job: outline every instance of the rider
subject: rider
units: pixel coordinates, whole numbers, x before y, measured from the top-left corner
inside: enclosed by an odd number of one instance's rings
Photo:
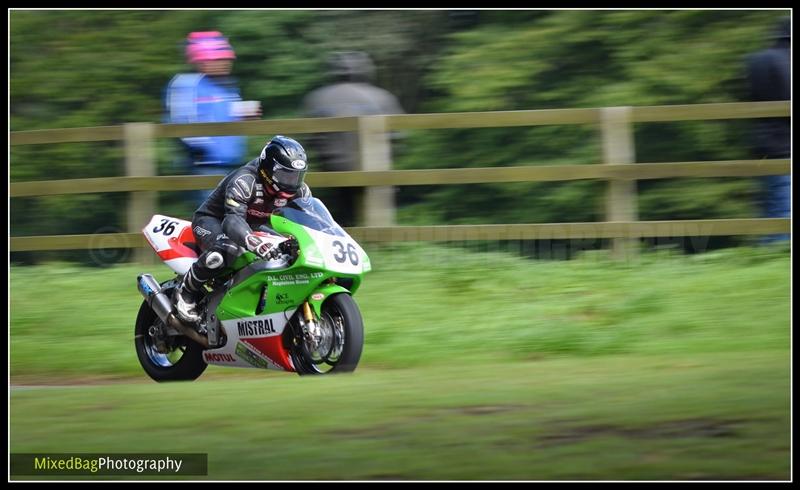
[[[194,214],[192,224],[194,233],[202,253],[183,278],[173,299],[179,318],[193,323],[201,320],[196,308],[197,296],[204,283],[216,276],[224,267],[233,263],[240,253],[240,246],[264,258],[269,257],[272,244],[266,237],[252,230],[279,235],[268,227],[270,214],[277,208],[285,206],[291,199],[311,197],[310,188],[303,182],[307,168],[306,153],[303,147],[294,139],[278,135],[271,139],[262,150],[260,156],[227,175]]]

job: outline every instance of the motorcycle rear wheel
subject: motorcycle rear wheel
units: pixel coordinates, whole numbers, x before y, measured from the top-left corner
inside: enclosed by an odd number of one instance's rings
[[[165,339],[167,344],[167,352],[160,352],[157,346],[157,338],[151,335],[151,330],[158,333],[163,327],[163,323],[145,300],[141,305],[137,318],[135,328],[135,349],[142,368],[152,379],[158,382],[180,381],[193,380],[199,377],[208,366],[202,357],[203,347],[185,336],[171,337]]]

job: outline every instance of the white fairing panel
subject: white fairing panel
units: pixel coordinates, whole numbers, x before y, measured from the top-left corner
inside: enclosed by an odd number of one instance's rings
[[[227,343],[221,348],[205,350],[202,355],[206,363],[219,365],[279,370],[285,369],[268,356],[269,350],[269,342],[281,343],[280,338],[290,318],[297,309],[293,308],[285,312],[221,321],[227,337]]]
[[[363,249],[349,235],[341,236],[330,235],[304,226],[305,229],[313,239],[323,257],[325,267],[331,271],[348,274],[361,274],[364,270],[364,260],[366,255]]]
[[[182,275],[186,273],[197,260],[197,258],[182,258],[173,259],[165,260],[163,262],[175,272]]]
[[[185,246],[185,242],[195,242],[191,222],[163,215],[154,215],[148,224],[142,230],[147,240],[166,265],[179,274],[185,274],[197,258],[197,254],[191,249]]]

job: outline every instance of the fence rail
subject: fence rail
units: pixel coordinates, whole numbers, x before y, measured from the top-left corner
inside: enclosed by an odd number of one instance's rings
[[[774,117],[790,117],[790,101],[774,101],[686,105],[512,111],[273,120],[185,125],[137,123],[115,126],[10,132],[9,138],[11,146],[96,141],[125,141],[127,176],[119,177],[10,183],[11,198],[104,192],[133,192],[128,212],[128,233],[24,237],[10,237],[11,251],[57,250],[96,248],[134,248],[147,246],[138,230],[154,208],[154,191],[177,191],[213,188],[222,176],[154,176],[153,140],[157,138],[231,134],[250,135],[351,131],[359,134],[362,171],[315,173],[307,177],[313,187],[367,187],[365,226],[349,229],[356,239],[379,242],[420,240],[431,241],[613,238],[614,250],[623,250],[622,244],[636,237],[751,235],[789,232],[791,225],[790,219],[740,219],[718,220],[637,221],[635,180],[683,177],[744,177],[790,173],[790,159],[693,162],[636,163],[632,134],[634,123]],[[606,222],[491,225],[428,226],[393,227],[394,205],[389,186],[461,184],[503,182],[569,181],[585,179],[608,180]],[[408,170],[391,170],[389,131],[415,129],[479,128],[591,123],[600,127],[603,144],[603,163],[574,165],[527,165],[508,167]]]
[[[375,243],[419,241],[445,242],[485,240],[536,240],[618,238],[742,235],[756,235],[789,232],[789,219],[728,219],[724,220],[689,220],[618,222],[461,225],[423,226],[367,227],[347,228],[348,233],[359,241]],[[43,251],[81,249],[147,248],[148,244],[141,233],[115,233],[111,234],[31,236],[11,238],[11,251]]]
[[[388,130],[471,128],[600,123],[602,108],[562,109],[393,115],[379,116],[386,119]],[[222,123],[170,124],[155,124],[154,136],[162,138],[173,137],[229,135],[260,135],[280,132],[301,134],[358,130],[358,117],[334,117],[326,118],[270,120]],[[691,120],[708,120],[777,117],[789,117],[791,104],[787,101],[772,101],[663,106],[647,106],[631,107],[633,123]],[[10,133],[10,145],[26,145],[121,140],[125,138],[123,126],[102,126],[95,127],[16,131]]]
[[[634,180],[656,179],[678,177],[741,177],[786,174],[790,172],[790,159],[776,159],[772,160],[749,160],[702,162],[683,162],[606,165],[571,165],[474,168],[356,172],[330,172],[311,174],[306,179],[312,187],[337,187],[398,186],[516,182],[561,181],[616,178]],[[223,176],[212,176],[113,177],[13,183],[10,187],[10,197],[21,197],[112,192],[157,191],[177,191],[206,189],[215,186]]]

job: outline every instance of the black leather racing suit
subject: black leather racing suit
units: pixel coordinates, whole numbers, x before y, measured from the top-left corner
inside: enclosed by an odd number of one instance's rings
[[[274,209],[287,205],[287,199],[272,197],[266,192],[257,174],[258,168],[258,159],[254,159],[225,177],[194,214],[192,222],[194,235],[202,253],[187,273],[185,279],[185,285],[191,291],[199,291],[203,283],[216,276],[224,267],[233,263],[241,252],[240,247],[246,247],[245,237],[253,231],[262,231],[277,234],[269,228],[269,218]],[[311,197],[311,191],[304,183],[300,190],[292,199]]]

